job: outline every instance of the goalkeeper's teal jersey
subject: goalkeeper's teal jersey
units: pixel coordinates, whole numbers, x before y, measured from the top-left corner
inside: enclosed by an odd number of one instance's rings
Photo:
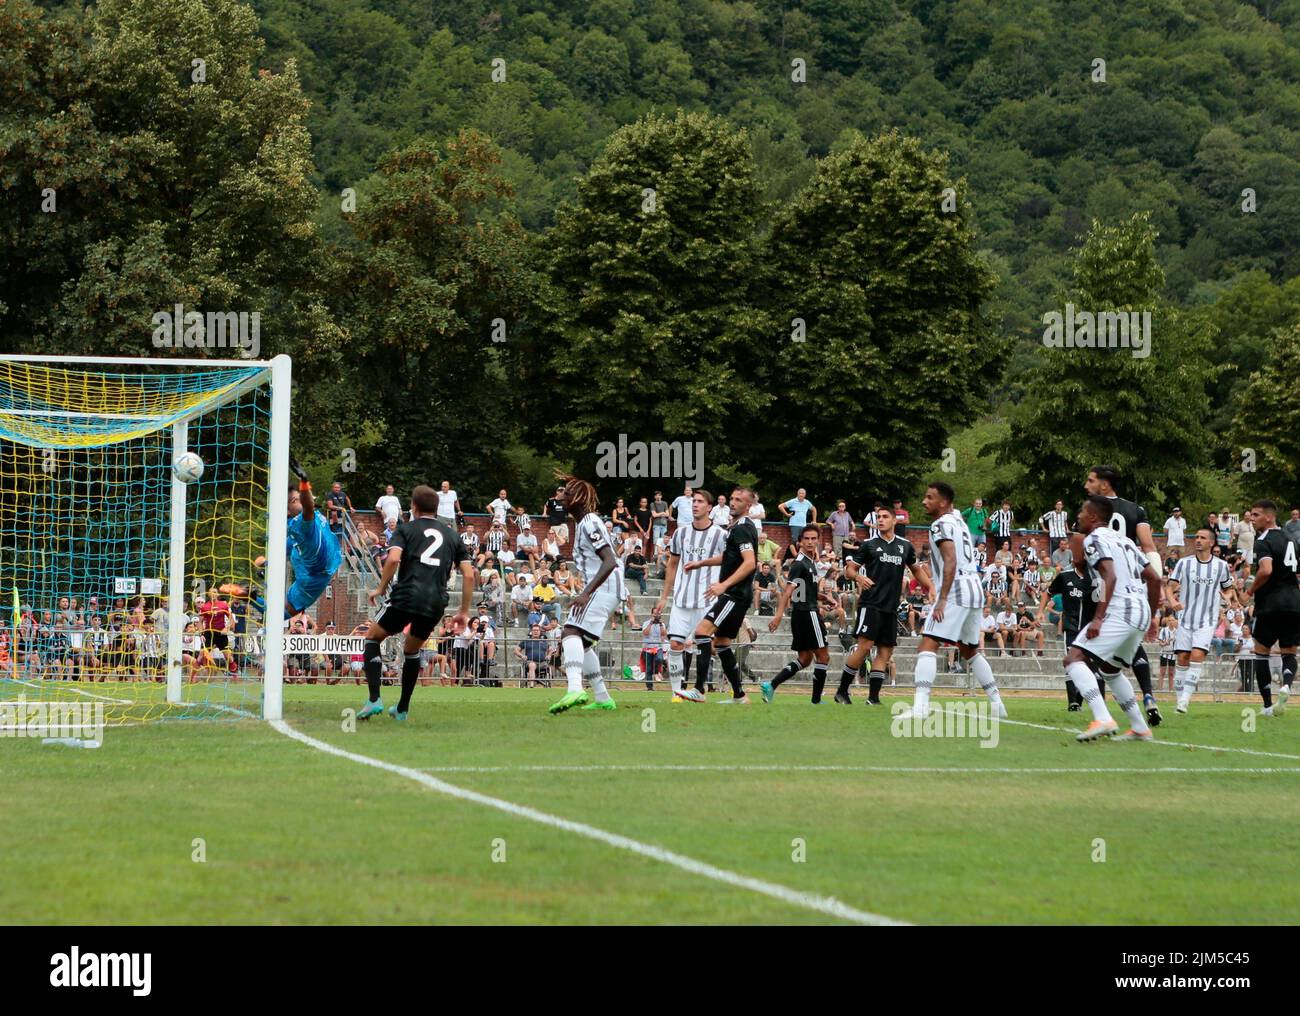
[[[311,522],[305,522],[302,512],[288,521],[287,530],[291,560],[295,573],[333,574],[341,562],[341,551],[337,537],[330,529],[321,512],[316,511]]]

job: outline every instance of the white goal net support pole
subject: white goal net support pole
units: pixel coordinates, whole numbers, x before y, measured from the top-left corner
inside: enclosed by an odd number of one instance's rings
[[[264,654],[263,719],[280,721],[283,717],[283,658],[286,596],[288,495],[291,392],[291,362],[289,356],[281,355],[272,359],[271,429],[268,504],[268,547],[265,598],[263,650]]]
[[[187,614],[185,608],[185,588],[187,517],[187,485],[174,475],[171,479],[171,509],[169,528],[168,618],[166,657],[166,695],[168,703],[181,703],[183,699],[183,637]],[[173,459],[188,450],[188,421],[182,420],[172,425],[172,443]]]

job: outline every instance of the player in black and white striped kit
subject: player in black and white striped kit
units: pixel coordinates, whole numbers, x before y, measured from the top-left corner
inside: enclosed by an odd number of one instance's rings
[[[937,670],[937,650],[941,644],[955,646],[988,697],[995,717],[1006,718],[1006,712],[991,669],[980,648],[982,611],[984,595],[975,566],[973,542],[966,522],[953,507],[954,491],[946,482],[936,481],[929,485],[923,500],[925,511],[934,521],[930,527],[930,558],[936,597],[919,643],[914,673],[914,701],[910,716],[923,717],[929,714],[929,700]]]
[[[672,607],[668,623],[670,646],[668,657],[670,690],[674,701],[701,701],[696,697],[685,694],[685,685],[692,654],[687,647],[694,647],[695,631],[709,607],[706,591],[718,578],[719,570],[717,566],[686,570],[681,564],[720,557],[727,538],[727,531],[711,521],[712,496],[705,490],[695,490],[691,498],[692,523],[688,526],[678,526],[671,537],[663,590],[656,606],[662,613],[671,590]],[[711,653],[706,656],[697,679],[697,688],[701,698],[708,679],[708,667],[712,657]]]
[[[1276,524],[1276,503],[1266,498],[1255,502],[1250,511],[1250,520],[1257,534],[1254,546],[1256,565],[1255,577],[1246,595],[1255,597],[1255,619],[1252,629],[1254,640],[1256,682],[1264,703],[1263,716],[1280,715],[1286,707],[1297,666],[1297,649],[1300,642],[1300,587],[1297,583],[1297,572],[1300,565],[1300,545]],[[1271,679],[1269,657],[1273,645],[1280,645],[1283,683],[1275,706],[1271,699]]]
[[[1159,577],[1134,543],[1109,526],[1114,501],[1101,495],[1092,495],[1084,502],[1078,516],[1078,527],[1083,536],[1083,557],[1098,598],[1093,619],[1072,643],[1063,661],[1066,673],[1093,714],[1093,721],[1076,739],[1087,742],[1118,733],[1118,726],[1099,696],[1097,680],[1087,662],[1090,657],[1098,666],[1131,724],[1121,740],[1149,741],[1153,739],[1131,687],[1120,668],[1129,667],[1144,637],[1155,638],[1155,615],[1163,595]]]
[[[597,512],[597,497],[593,484],[575,477],[560,475],[564,482],[563,496],[557,495],[576,524],[573,539],[573,559],[575,568],[584,581],[584,588],[570,600],[569,610],[561,635],[561,660],[567,684],[566,694],[548,709],[552,715],[577,707],[586,710],[614,710],[616,706],[605,684],[596,647],[609,619],[625,600],[623,579],[604,524]],[[584,680],[591,685],[594,697],[592,702],[583,687]]]
[[[1084,484],[1087,494],[1106,497],[1111,503],[1110,527],[1137,545],[1157,576],[1163,578],[1163,564],[1155,545],[1150,524],[1145,510],[1135,503],[1118,496],[1116,492],[1121,477],[1115,466],[1099,465],[1090,470]],[[1159,725],[1162,719],[1154,694],[1149,661],[1144,648],[1140,644],[1130,664],[1143,693],[1143,702],[1149,724],[1154,727]],[[1083,563],[1076,555],[1076,567],[1082,567]]]
[[[1167,598],[1171,607],[1177,611],[1179,625],[1174,635],[1176,711],[1185,714],[1200,678],[1204,660],[1209,650],[1220,611],[1221,598],[1230,606],[1235,603],[1232,578],[1226,562],[1212,553],[1216,537],[1210,527],[1200,527],[1193,536],[1194,554],[1178,560],[1167,582]]]

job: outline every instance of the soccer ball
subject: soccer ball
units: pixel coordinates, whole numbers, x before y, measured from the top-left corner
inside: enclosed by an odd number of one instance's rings
[[[173,472],[178,479],[185,483],[191,483],[198,480],[202,475],[205,467],[202,458],[193,452],[184,452],[176,457],[173,464]]]

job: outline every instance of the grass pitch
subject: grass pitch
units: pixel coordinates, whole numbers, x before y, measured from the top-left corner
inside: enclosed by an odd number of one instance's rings
[[[286,719],[295,730],[359,756],[413,769],[460,788],[592,827],[798,893],[833,899],[872,915],[921,923],[1295,923],[1300,917],[1300,889],[1292,875],[1300,823],[1300,708],[1243,730],[1243,704],[1195,703],[1188,717],[1167,713],[1156,744],[1073,743],[1083,716],[1066,712],[1063,699],[1012,699],[995,748],[974,738],[896,738],[889,707],[810,705],[804,695],[780,695],[772,706],[671,705],[665,693],[621,692],[617,712],[546,715],[555,690],[418,688],[407,724],[380,717],[345,733],[341,711],[362,704],[361,688],[287,686]],[[539,821],[432,790],[410,778],[326,753],[257,721],[163,723],[108,730],[100,750],[49,747],[24,739],[0,740],[0,850],[5,862],[0,909],[10,923],[835,923],[829,913],[724,882]]]

